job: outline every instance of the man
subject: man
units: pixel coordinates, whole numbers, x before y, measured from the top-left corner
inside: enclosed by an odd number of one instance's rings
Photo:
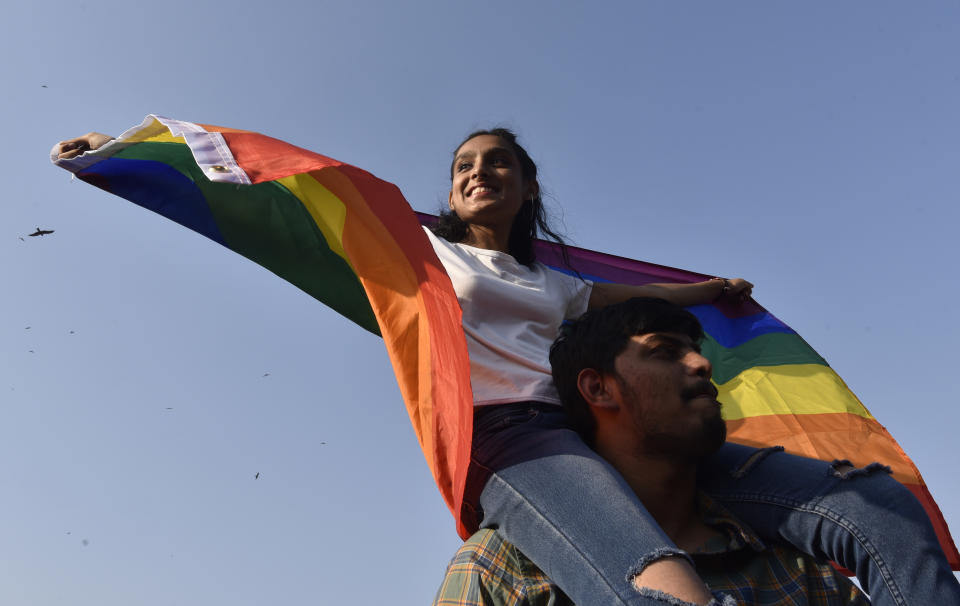
[[[711,363],[698,352],[703,330],[695,317],[681,308],[658,299],[634,299],[590,313],[566,327],[550,352],[554,381],[573,425],[587,443],[618,470],[663,529],[680,548],[691,554],[700,574],[714,592],[726,594],[745,604],[869,604],[856,587],[828,564],[803,555],[792,548],[764,545],[749,528],[696,489],[697,466],[703,457],[717,450],[725,442],[726,430],[711,380]],[[515,548],[489,529],[479,531],[464,544],[452,561],[434,604],[449,606],[565,605],[571,602],[550,580]]]

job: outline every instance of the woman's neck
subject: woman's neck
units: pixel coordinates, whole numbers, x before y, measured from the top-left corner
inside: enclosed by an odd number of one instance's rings
[[[474,247],[489,250],[494,250],[509,254],[509,230],[496,229],[488,226],[473,224],[468,224],[466,236],[461,243]]]

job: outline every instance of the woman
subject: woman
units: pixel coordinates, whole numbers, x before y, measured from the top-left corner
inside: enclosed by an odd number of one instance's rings
[[[748,296],[752,287],[747,281],[716,279],[697,284],[635,286],[595,284],[550,270],[535,261],[532,244],[539,232],[554,236],[544,222],[536,166],[511,132],[499,129],[472,134],[455,150],[448,212],[429,236],[458,293],[470,355],[472,384],[476,401],[474,451],[465,500],[475,515],[474,524],[495,527],[552,577],[579,604],[663,604],[656,590],[702,605],[712,598],[683,556],[659,528],[620,477],[568,428],[551,382],[547,352],[561,322],[586,310],[636,296],[656,296],[684,305]],[[757,451],[729,444],[714,459],[707,489],[769,539],[783,538],[809,554],[829,557],[856,571],[877,604],[960,603],[955,581],[921,507],[905,488],[883,473],[861,475],[851,482],[835,476],[829,464],[776,453],[758,457],[747,474],[734,483],[729,474]],[[110,137],[93,133],[61,144],[61,158],[103,145]],[[890,527],[910,524],[911,534],[890,532]],[[572,492],[565,488],[574,481],[589,488]]]

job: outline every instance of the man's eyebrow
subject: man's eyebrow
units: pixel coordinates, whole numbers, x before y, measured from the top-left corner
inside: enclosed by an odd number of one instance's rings
[[[660,343],[666,343],[677,346],[684,347],[690,347],[697,351],[700,349],[700,344],[694,341],[688,337],[683,335],[659,332],[655,332],[651,333],[645,333],[651,335],[651,342],[647,344],[651,346]]]

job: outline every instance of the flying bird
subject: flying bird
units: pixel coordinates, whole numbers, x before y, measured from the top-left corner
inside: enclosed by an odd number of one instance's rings
[[[34,233],[29,234],[29,236],[33,237],[38,236],[42,236],[54,233],[54,230],[43,230],[38,227]]]
[[[258,479],[260,474],[258,471],[255,475],[255,479]]]

